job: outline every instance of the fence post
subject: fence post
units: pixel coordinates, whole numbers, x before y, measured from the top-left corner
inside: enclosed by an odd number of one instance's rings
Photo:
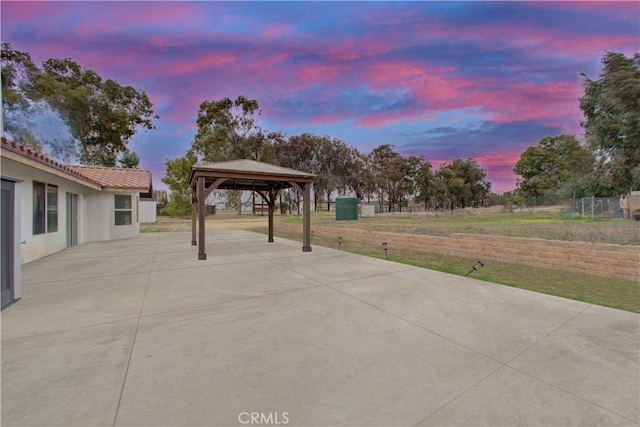
[[[585,197],[581,198],[581,217],[584,217],[584,198]]]
[[[595,203],[595,198],[596,197],[592,196],[591,209],[591,215],[592,219],[594,219]]]

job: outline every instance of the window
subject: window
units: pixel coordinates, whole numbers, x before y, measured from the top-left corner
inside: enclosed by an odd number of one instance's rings
[[[47,233],[56,232],[58,231],[58,187],[51,185],[47,185]]]
[[[34,181],[33,184],[33,235],[55,232],[58,232],[58,188],[57,186]]]
[[[46,227],[45,207],[46,191],[46,184],[33,181],[33,235],[41,234],[45,233]]]
[[[114,195],[115,209],[115,225],[132,225],[132,202],[131,195]]]

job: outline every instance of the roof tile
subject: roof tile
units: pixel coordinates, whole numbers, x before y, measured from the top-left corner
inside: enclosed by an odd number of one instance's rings
[[[152,193],[152,177],[151,172],[138,169],[116,168],[105,167],[71,166],[62,164],[28,148],[10,141],[3,137],[1,140],[1,148],[37,162],[45,166],[56,170],[73,177],[81,179],[94,185],[98,185],[105,189],[116,189],[137,190],[148,194]]]
[[[148,191],[151,186],[151,173],[145,170],[107,167],[69,166],[69,168],[88,178],[93,181],[97,182],[102,186],[107,188],[124,189],[131,189]]]

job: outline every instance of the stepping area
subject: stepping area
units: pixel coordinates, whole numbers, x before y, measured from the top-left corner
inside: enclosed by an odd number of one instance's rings
[[[640,316],[636,314],[321,247],[303,253],[300,243],[277,238],[269,244],[265,235],[238,230],[208,232],[206,242],[207,260],[199,261],[189,233],[148,233],[129,239],[80,245],[22,266],[23,299],[1,312],[2,424],[7,426],[70,425],[138,426],[151,425],[191,426],[244,425],[253,412],[283,424],[303,426],[506,426],[639,425]]]

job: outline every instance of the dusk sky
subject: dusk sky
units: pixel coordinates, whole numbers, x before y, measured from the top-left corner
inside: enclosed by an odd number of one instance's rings
[[[167,188],[160,181],[164,174],[164,159],[182,156],[193,141],[197,108],[202,101],[242,95],[258,100],[263,113],[258,123],[266,131],[279,130],[290,136],[306,132],[338,138],[367,152],[381,144],[393,144],[402,155],[423,155],[435,166],[459,158],[474,157],[487,171],[494,192],[500,193],[516,187],[512,167],[527,146],[536,144],[542,137],[564,133],[582,135],[578,99],[582,93],[580,71],[596,79],[601,67],[600,59],[606,51],[621,52],[628,56],[640,50],[640,2],[238,2],[17,2],[1,1],[1,38],[15,49],[29,52],[38,64],[49,57],[70,58],[106,77],[147,92],[159,116],[155,130],[137,133],[129,147],[140,155],[141,167],[153,171],[155,188]]]

